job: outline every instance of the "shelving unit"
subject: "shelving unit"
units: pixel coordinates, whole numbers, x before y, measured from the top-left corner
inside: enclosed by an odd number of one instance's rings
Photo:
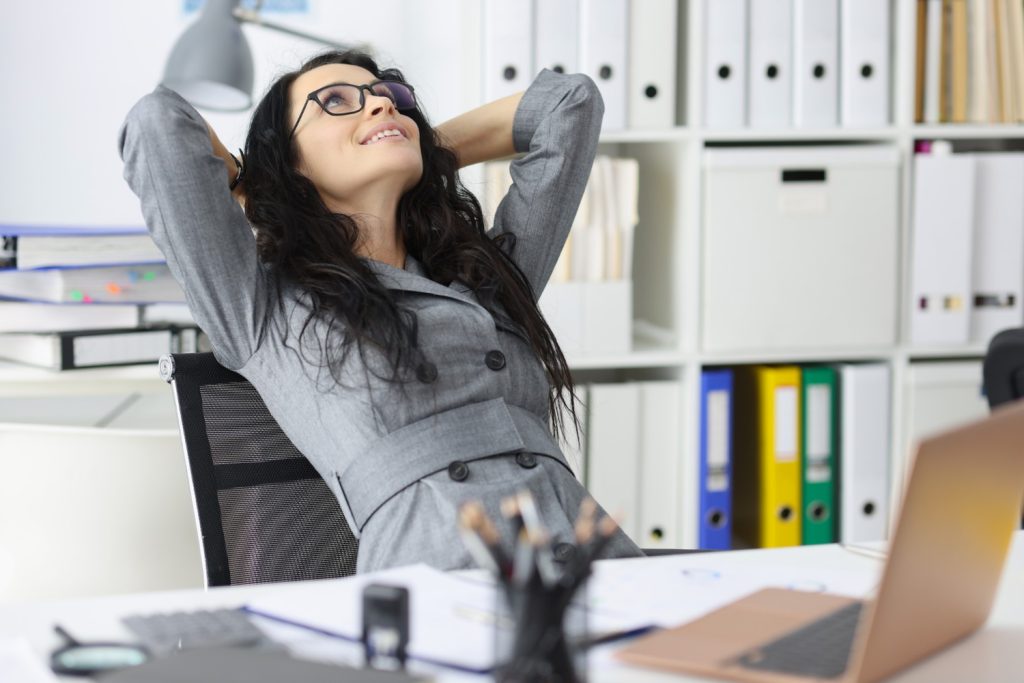
[[[916,25],[916,3],[911,0],[892,0],[891,124],[881,128],[778,129],[708,130],[701,126],[704,37],[701,0],[680,0],[678,72],[681,105],[677,113],[677,127],[665,130],[608,132],[602,135],[600,152],[640,159],[641,197],[634,266],[635,316],[671,330],[675,343],[659,348],[645,347],[623,357],[570,358],[570,364],[581,382],[600,372],[618,378],[632,378],[638,370],[682,380],[682,489],[679,518],[683,547],[696,547],[698,535],[698,504],[700,375],[705,367],[767,363],[884,362],[891,368],[892,414],[890,437],[890,498],[895,503],[903,486],[904,450],[909,428],[904,413],[910,367],[916,363],[979,361],[985,354],[985,345],[926,348],[910,346],[907,304],[910,298],[912,162],[915,140],[936,139],[999,141],[1024,139],[1024,125],[922,125],[913,123]],[[712,147],[818,145],[886,144],[900,151],[899,263],[897,301],[897,341],[893,345],[874,348],[835,348],[756,351],[729,353],[703,350],[700,346],[702,261],[702,150]]]

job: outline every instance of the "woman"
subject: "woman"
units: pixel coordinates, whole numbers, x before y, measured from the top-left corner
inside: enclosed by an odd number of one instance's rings
[[[248,378],[281,426],[328,483],[359,541],[358,572],[417,562],[448,569],[473,565],[457,534],[457,508],[468,499],[480,499],[510,546],[510,533],[499,512],[500,499],[524,487],[532,492],[544,522],[560,542],[572,541],[572,520],[586,492],[572,475],[552,434],[558,423],[557,401],[572,400],[572,382],[564,359],[536,304],[566,238],[594,158],[604,105],[589,78],[542,72],[526,92],[493,102],[431,129],[399,70],[382,70],[364,54],[331,52],[315,58],[275,82],[255,110],[246,142],[242,173],[201,117],[179,96],[163,87],[142,99],[127,116],[120,142],[126,180],[141,200],[146,223],[183,288],[194,317],[209,336],[218,361]],[[512,166],[514,185],[498,208],[493,232],[485,234],[479,205],[458,180],[457,167],[526,151]],[[641,551],[619,531],[604,555],[633,556]]]

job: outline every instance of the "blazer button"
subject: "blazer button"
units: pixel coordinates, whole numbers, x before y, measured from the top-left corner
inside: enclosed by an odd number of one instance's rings
[[[531,469],[537,466],[537,462],[536,455],[528,452],[521,452],[516,455],[516,461],[522,468]]]
[[[556,561],[563,563],[572,559],[576,552],[576,547],[570,543],[563,542],[555,545],[553,549],[553,556]]]
[[[424,383],[431,383],[435,381],[439,375],[436,367],[433,363],[426,361],[419,365],[416,370],[416,375],[418,380]]]
[[[505,355],[499,350],[491,350],[486,353],[485,358],[485,363],[488,368],[494,371],[502,370],[506,364]]]
[[[468,466],[464,461],[452,461],[448,467],[448,474],[452,480],[461,482],[467,479],[469,475],[469,470]]]

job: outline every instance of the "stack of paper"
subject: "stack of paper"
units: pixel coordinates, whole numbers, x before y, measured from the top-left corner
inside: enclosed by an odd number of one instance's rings
[[[118,365],[156,361],[160,355],[170,352],[195,350],[196,329],[193,320],[183,320],[184,295],[145,229],[112,227],[97,229],[22,225],[0,227],[0,359],[59,370],[102,365]],[[160,303],[174,307],[180,314],[171,321],[166,312],[145,313],[148,306]]]

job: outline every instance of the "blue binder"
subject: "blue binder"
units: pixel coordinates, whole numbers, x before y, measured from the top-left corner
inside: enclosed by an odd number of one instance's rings
[[[732,475],[733,374],[731,370],[702,371],[701,384],[700,480],[700,496],[699,547],[703,549],[729,549],[731,545],[732,513],[731,497]]]

